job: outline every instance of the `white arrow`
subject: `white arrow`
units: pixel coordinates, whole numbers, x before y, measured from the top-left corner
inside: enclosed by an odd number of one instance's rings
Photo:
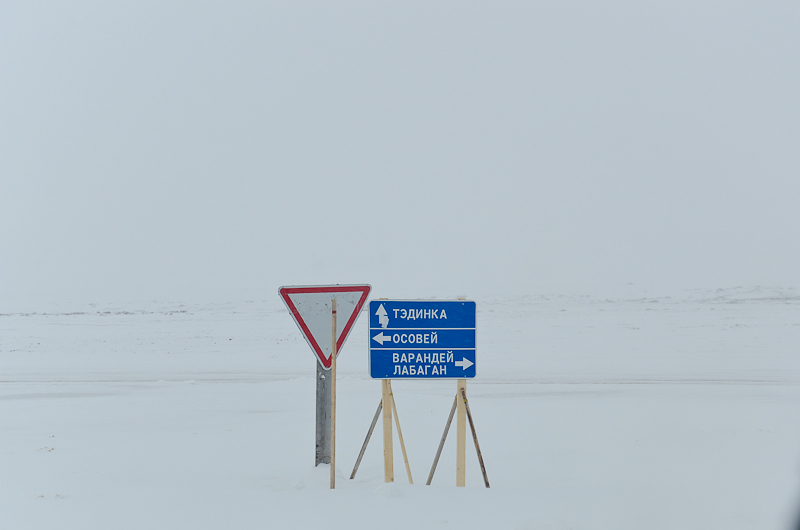
[[[390,335],[384,335],[382,332],[372,338],[374,340],[379,343],[383,346],[384,342],[392,340]]]
[[[467,369],[474,364],[474,363],[469,360],[466,358],[462,358],[462,360],[460,361],[455,361],[454,364],[461,367],[465,370]]]
[[[380,304],[378,309],[375,314],[375,315],[379,317],[379,322],[382,328],[387,328],[389,323],[388,316],[383,304]]]

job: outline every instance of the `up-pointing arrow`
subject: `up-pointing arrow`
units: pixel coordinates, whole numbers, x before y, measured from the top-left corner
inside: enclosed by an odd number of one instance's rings
[[[459,366],[463,369],[465,370],[467,369],[474,364],[474,363],[467,359],[462,357],[462,361],[456,361],[454,362],[455,366]]]
[[[384,342],[392,340],[390,335],[384,335],[383,332],[382,332],[372,338],[374,340],[383,346]]]
[[[379,323],[383,329],[388,326],[389,322],[388,316],[383,304],[381,304],[375,314],[379,317]]]

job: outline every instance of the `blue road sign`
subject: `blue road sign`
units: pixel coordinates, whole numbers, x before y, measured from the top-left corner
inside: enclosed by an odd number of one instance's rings
[[[474,301],[434,301],[372,300],[369,305],[369,356],[371,377],[383,379],[416,378],[474,378],[476,373],[476,306]]]

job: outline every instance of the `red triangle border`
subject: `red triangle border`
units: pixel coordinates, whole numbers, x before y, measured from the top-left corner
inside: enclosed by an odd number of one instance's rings
[[[349,285],[345,286],[314,286],[292,287],[280,287],[279,293],[295,321],[314,351],[318,361],[326,371],[331,368],[331,359],[326,359],[319,345],[310,331],[290,297],[291,294],[312,293],[361,292],[361,296],[350,318],[343,328],[337,343],[337,352],[339,351],[348,336],[366,301],[371,290],[371,285]]]

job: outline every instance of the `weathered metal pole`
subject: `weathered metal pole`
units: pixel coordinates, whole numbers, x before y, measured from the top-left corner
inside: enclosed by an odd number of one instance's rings
[[[329,464],[331,454],[330,439],[329,437],[330,431],[331,390],[330,379],[330,372],[326,370],[316,361],[316,438],[315,465],[322,463]]]

